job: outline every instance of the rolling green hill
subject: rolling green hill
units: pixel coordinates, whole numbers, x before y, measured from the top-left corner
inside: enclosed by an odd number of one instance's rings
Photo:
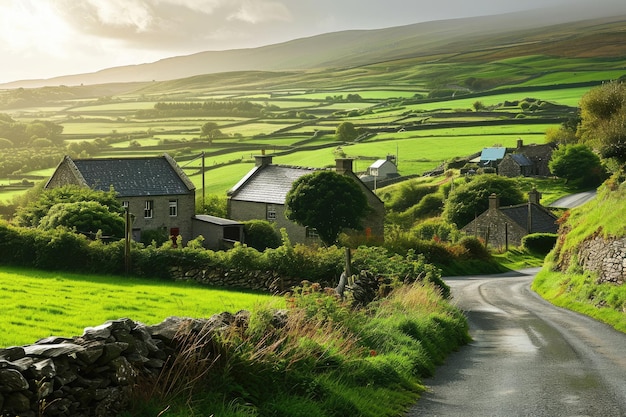
[[[375,30],[357,30],[329,33],[256,48],[221,51],[207,51],[185,56],[171,57],[151,63],[105,69],[94,73],[59,77],[48,80],[22,81],[3,85],[7,88],[22,87],[38,87],[46,85],[81,85],[140,81],[145,82],[177,79],[203,74],[248,71],[302,71],[358,67],[406,59],[419,59],[422,63],[479,62],[494,61],[513,57],[539,54],[557,57],[585,57],[608,58],[626,56],[623,27],[626,17],[622,8],[602,11],[591,7],[584,10],[547,9],[498,15],[429,22]]]

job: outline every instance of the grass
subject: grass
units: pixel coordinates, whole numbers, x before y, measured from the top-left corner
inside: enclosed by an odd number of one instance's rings
[[[0,267],[0,322],[3,330],[0,334],[0,346],[6,346],[30,344],[41,338],[53,335],[68,337],[82,334],[85,327],[96,326],[108,320],[126,317],[148,324],[155,324],[170,316],[206,317],[226,311],[235,312],[241,309],[254,309],[257,305],[273,302],[280,306],[282,299],[265,294],[214,289],[186,283],[176,283],[115,276],[86,275],[15,268]]]
[[[553,271],[553,262],[547,262],[536,277],[531,288],[538,293],[546,300],[558,306],[581,313],[613,326],[616,330],[626,333],[626,286],[606,283],[598,284],[594,275],[587,273],[563,272]]]
[[[189,355],[173,364],[179,372],[167,373],[145,387],[139,386],[136,393],[151,392],[150,396],[141,396],[127,415],[137,417],[157,415],[159,411],[168,408],[167,414],[178,417],[200,415],[242,416],[319,416],[356,415],[366,417],[403,415],[424,389],[421,379],[431,375],[448,354],[469,341],[466,319],[461,312],[448,304],[432,286],[418,283],[397,288],[390,296],[372,304],[365,310],[355,310],[313,286],[296,290],[288,301],[289,313],[283,325],[274,327],[271,311],[261,310],[254,311],[246,331],[231,331],[206,343],[192,339],[182,350]],[[192,389],[179,389],[194,375],[201,375]],[[211,364],[210,369],[196,367],[202,362]],[[153,387],[167,387],[169,392],[161,392]],[[175,375],[178,380],[166,380],[166,375]]]
[[[582,206],[570,211],[562,227],[567,233],[562,236],[554,251],[549,254],[543,267],[533,283],[533,289],[546,299],[556,305],[588,315],[611,325],[622,332],[626,332],[626,286],[609,283],[598,283],[597,273],[583,271],[576,260],[580,256],[579,249],[583,242],[598,235],[607,238],[622,238],[626,233],[623,214],[626,209],[626,186],[622,185],[613,191],[607,185],[616,179],[610,179],[600,188],[596,198]]]

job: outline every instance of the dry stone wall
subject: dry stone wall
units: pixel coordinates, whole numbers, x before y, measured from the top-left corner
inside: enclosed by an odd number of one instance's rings
[[[33,345],[0,349],[0,417],[34,417],[43,415],[65,417],[108,417],[116,415],[127,407],[132,388],[138,377],[156,376],[176,352],[177,344],[191,332],[200,333],[220,331],[231,325],[248,326],[249,312],[241,311],[236,314],[224,313],[205,319],[171,317],[156,325],[147,326],[129,319],[114,320],[94,328],[87,328],[81,336],[72,338],[50,337],[39,341]]]
[[[605,283],[624,284],[626,281],[626,238],[616,239],[606,239],[601,236],[595,236],[594,238],[584,241],[579,249],[578,260],[579,265],[584,269],[598,274],[598,283]]]
[[[174,267],[169,270],[171,279],[179,281],[193,281],[206,285],[233,288],[255,290],[269,292],[273,294],[281,293],[288,291],[297,286],[301,285],[302,278],[287,277],[279,275],[278,272],[253,270],[222,270],[214,268],[207,269],[199,268],[192,268]],[[337,284],[330,280],[326,281],[318,281],[322,286],[333,287]]]

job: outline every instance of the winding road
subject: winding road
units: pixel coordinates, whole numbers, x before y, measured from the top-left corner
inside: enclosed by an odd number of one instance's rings
[[[429,416],[596,416],[611,417],[626,416],[626,335],[585,316],[553,306],[530,290],[530,285],[538,269],[529,269],[523,271],[493,276],[456,277],[445,279],[452,291],[453,303],[466,312],[473,341],[448,357],[445,364],[438,368],[434,377],[424,381],[428,389],[406,417]]]

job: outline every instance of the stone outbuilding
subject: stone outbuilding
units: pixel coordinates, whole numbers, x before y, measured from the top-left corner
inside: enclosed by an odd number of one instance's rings
[[[498,174],[506,177],[531,176],[533,172],[533,162],[528,159],[524,154],[507,154],[498,165]]]
[[[540,204],[541,194],[536,190],[532,190],[529,194],[527,203],[512,206],[500,207],[499,198],[495,193],[489,197],[489,209],[461,229],[465,234],[472,235],[484,240],[486,244],[496,247],[521,246],[522,237],[534,233],[558,233],[557,218],[554,214]]]
[[[311,168],[273,164],[272,155],[257,155],[255,159],[255,167],[244,176],[228,193],[228,218],[239,221],[254,220],[266,220],[275,224],[278,230],[284,227],[292,243],[311,243],[320,241],[315,229],[303,227],[285,218],[285,206],[286,196],[295,181],[302,176],[318,171],[318,168]],[[384,204],[372,190],[359,179],[353,171],[353,160],[348,158],[338,158],[336,162],[335,171],[352,179],[358,184],[366,196],[371,212],[362,221],[365,235],[369,238],[382,240],[384,236]]]

